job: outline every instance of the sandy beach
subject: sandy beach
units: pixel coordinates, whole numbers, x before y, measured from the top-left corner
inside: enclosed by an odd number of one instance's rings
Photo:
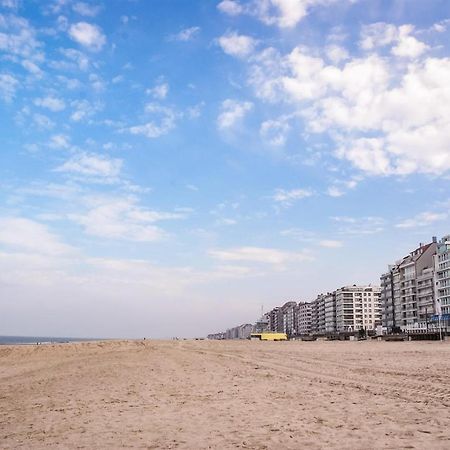
[[[450,449],[450,343],[429,342],[395,343],[373,342],[291,342],[205,341],[115,341],[56,345],[0,347],[0,447],[4,449],[21,448],[117,448],[121,447],[206,449],[248,448],[261,449],[338,448],[342,449],[391,448]]]

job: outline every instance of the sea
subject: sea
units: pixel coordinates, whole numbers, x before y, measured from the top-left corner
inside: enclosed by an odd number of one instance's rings
[[[19,345],[42,344],[63,343],[76,342],[97,341],[102,339],[96,338],[83,338],[61,337],[37,336],[0,336],[0,345]]]

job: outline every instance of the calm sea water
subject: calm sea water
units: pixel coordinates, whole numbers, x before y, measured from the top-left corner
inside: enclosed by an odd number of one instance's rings
[[[78,342],[87,341],[100,340],[93,338],[83,338],[59,337],[37,336],[0,336],[0,345],[16,345],[25,344],[48,343],[57,343]]]

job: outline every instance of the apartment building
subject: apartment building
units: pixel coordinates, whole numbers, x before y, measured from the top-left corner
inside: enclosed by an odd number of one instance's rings
[[[325,334],[325,294],[319,294],[316,299],[311,302],[311,334]]]
[[[427,324],[434,313],[435,309],[435,298],[434,275],[435,274],[434,267],[430,267],[423,269],[422,273],[417,278],[416,290],[417,298],[417,322]]]
[[[269,330],[275,332],[279,331],[278,330],[278,319],[279,315],[278,312],[280,308],[279,307],[275,307],[268,313],[269,315]]]
[[[336,292],[327,293],[324,297],[324,320],[325,332],[327,334],[336,332]]]
[[[310,327],[311,333],[312,335],[317,334],[318,334],[319,327],[318,320],[318,300],[317,298],[309,304],[311,304],[311,322]]]
[[[435,303],[436,303],[434,312],[438,313],[439,309],[447,323],[447,325],[450,317],[450,234],[442,238],[437,245],[436,254],[434,258],[435,278]]]
[[[342,287],[335,292],[336,314],[336,330],[338,333],[359,331],[360,330],[365,330],[369,331],[373,330],[382,323],[381,287],[375,286],[358,286],[355,285]]]
[[[295,327],[296,327],[297,334],[302,336],[311,334],[312,309],[312,303],[304,302],[300,302],[297,306],[295,315],[296,319],[296,323]]]
[[[226,330],[225,332],[208,335],[209,340],[210,339],[245,339],[249,338],[253,328],[253,324],[243,324]]]
[[[261,333],[270,331],[270,313],[264,313],[259,320],[257,320],[253,328],[254,333]]]
[[[298,304],[294,301],[289,301],[284,304],[281,308],[282,316],[282,329],[278,331],[285,332],[288,336],[292,336],[296,334],[295,321],[294,319],[295,315],[295,310]]]
[[[395,267],[394,265],[390,265],[387,272],[381,275],[380,280],[380,300],[382,312],[382,323],[384,327],[391,331],[396,328],[395,316],[394,311],[394,306],[393,273]]]
[[[389,332],[399,328],[403,330],[415,329],[419,327],[426,328],[429,320],[435,311],[434,278],[434,256],[437,250],[437,240],[433,238],[432,243],[422,244],[394,265],[389,267],[389,272],[382,275],[380,279],[382,288],[381,300],[383,307],[383,324]]]

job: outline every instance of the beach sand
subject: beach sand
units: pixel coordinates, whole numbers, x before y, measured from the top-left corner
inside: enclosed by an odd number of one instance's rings
[[[147,341],[120,341],[31,346],[0,347],[0,448],[117,448],[121,447],[202,449],[206,448],[303,449],[334,448],[344,449],[391,448],[450,449],[450,342],[297,342],[211,341]]]

